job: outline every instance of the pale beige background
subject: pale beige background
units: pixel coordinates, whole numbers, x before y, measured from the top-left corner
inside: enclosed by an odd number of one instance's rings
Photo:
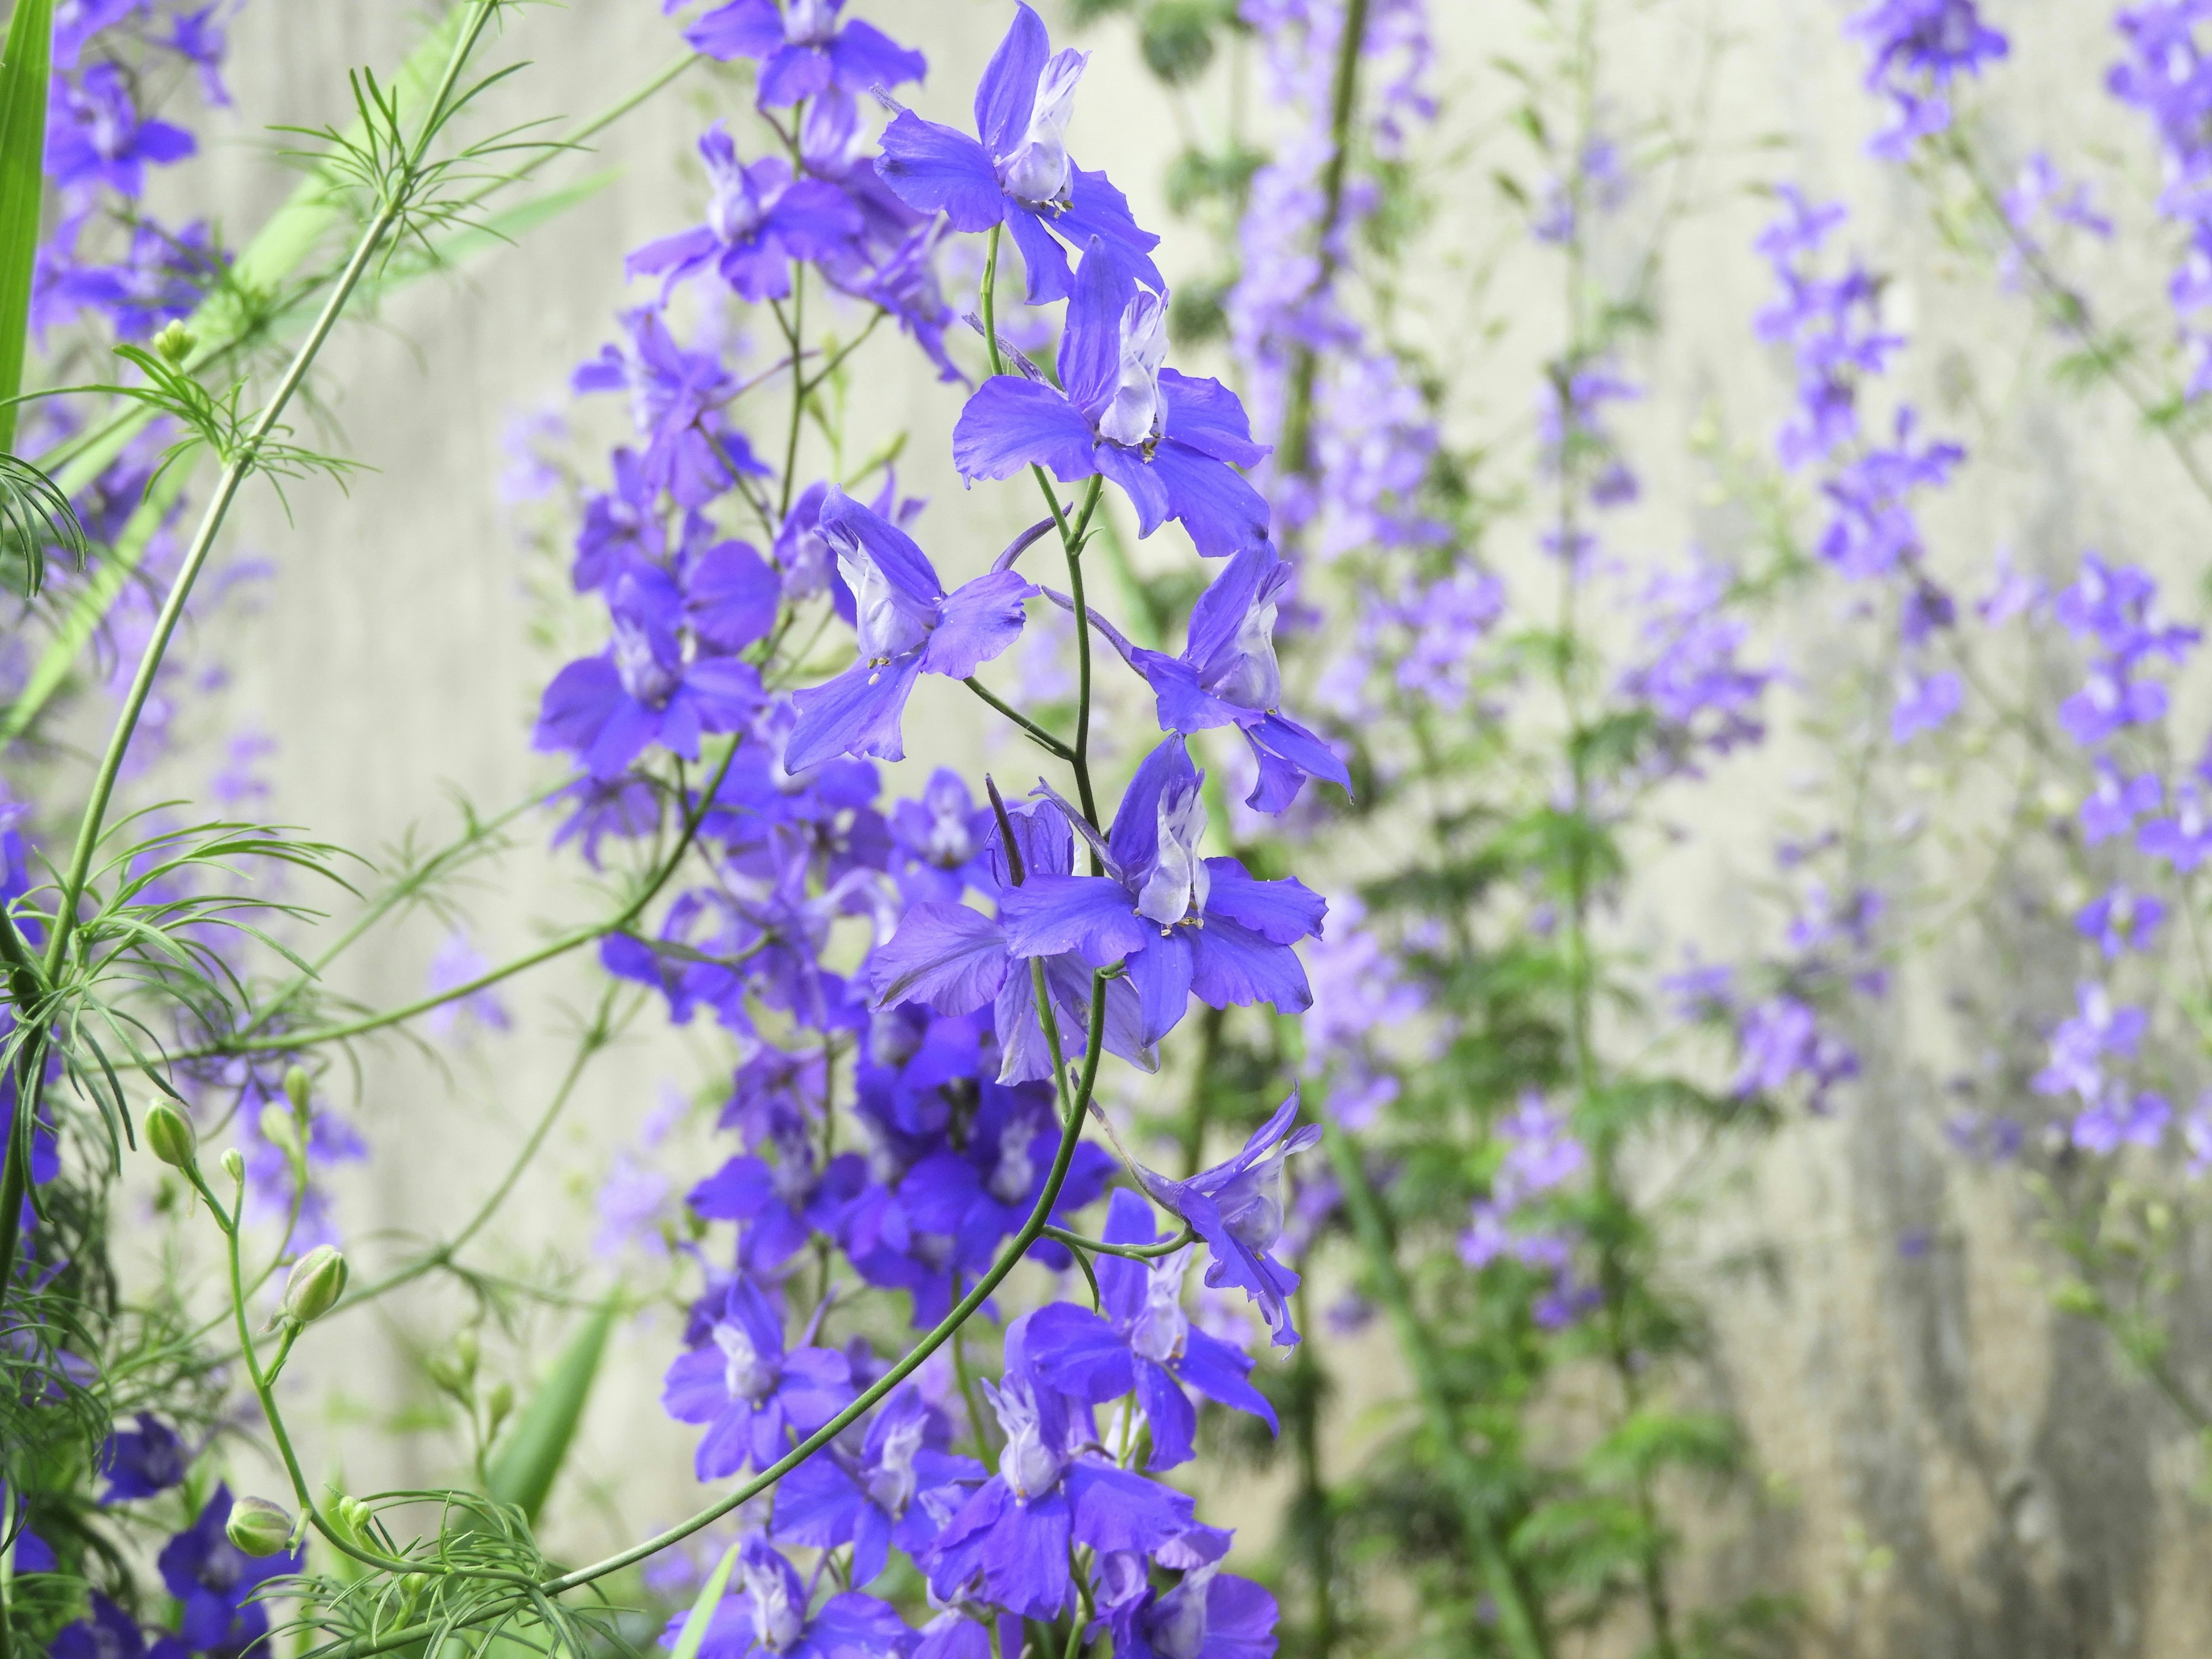
[[[2074,964],[2026,922],[2001,957],[1980,939],[1903,982],[1863,1034],[1869,1073],[1832,1120],[1791,1127],[1753,1164],[1682,1271],[1714,1308],[1719,1341],[1694,1387],[1745,1418],[1764,1476],[1755,1492],[1679,1494],[1697,1525],[1691,1580],[1717,1591],[1789,1588],[1814,1615],[1801,1651],[1915,1659],[2183,1658],[2212,1650],[2203,1468],[2178,1423],[2114,1361],[2100,1333],[2050,1315],[2033,1279],[2049,1267],[2012,1175],[1966,1171],[1942,1144],[1950,1077],[1982,1061],[1942,1007],[1953,983],[2020,994],[2047,1018],[2063,1008]],[[345,496],[319,484],[295,494],[296,526],[259,499],[240,515],[239,538],[280,568],[265,613],[240,640],[230,711],[279,741],[275,816],[364,850],[453,820],[435,801],[448,781],[485,806],[515,799],[551,775],[526,743],[537,691],[555,660],[530,637],[547,613],[495,492],[508,419],[562,396],[567,369],[609,336],[624,250],[697,218],[690,141],[736,94],[690,77],[602,142],[621,182],[456,283],[407,295],[378,330],[346,332],[328,356],[323,387],[351,451],[374,468]],[[1739,186],[1772,173],[1853,201],[1856,245],[1898,274],[1896,315],[1950,345],[1915,353],[1902,377],[1980,459],[1967,483],[1929,514],[1937,565],[1969,585],[2001,544],[2049,569],[2094,544],[2195,576],[2205,509],[2115,405],[2095,397],[2037,414],[2040,368],[2014,378],[2033,319],[1931,234],[1923,197],[1861,153],[1875,119],[1828,0],[1714,0],[1624,9],[1606,73],[1614,108],[1683,103],[1710,40],[1728,37],[1712,100],[1714,159],[1663,285],[1664,343],[1631,364],[1651,394],[1624,417],[1649,493],[1615,534],[1626,557],[1674,562],[1695,541],[1723,551],[1745,532],[1741,514],[1709,502],[1691,419],[1710,410],[1733,438],[1763,440],[1784,388],[1747,330],[1767,281],[1747,245],[1766,208]],[[590,973],[570,963],[513,992],[514,1031],[459,1054],[447,1075],[394,1045],[374,1049],[356,1116],[378,1161],[340,1182],[347,1232],[434,1231],[470,1209],[557,1075]],[[394,63],[415,27],[404,5],[264,0],[237,21],[237,118],[217,117],[210,183],[235,237],[283,187],[261,153],[261,123],[330,118],[350,64]],[[1788,695],[1775,753],[1724,769],[1682,815],[1702,831],[1621,926],[1654,945],[1686,932],[1721,957],[1771,940],[1774,913],[1748,900],[1808,753],[1788,736]],[[553,1534],[580,1552],[674,1517],[693,1504],[689,1433],[664,1421],[653,1401],[675,1333],[662,1321],[624,1334]],[[712,1060],[705,1045],[655,1036],[603,1060],[507,1218],[518,1269],[582,1258],[590,1193],[673,1083],[699,1083]],[[1989,8],[2022,41],[1990,130],[2011,155],[2099,134],[2131,169],[2135,221],[2152,177],[2140,135],[2099,88],[2111,37],[2101,5],[2027,1]],[[327,1407],[326,1468],[413,1482],[447,1478],[433,1441],[395,1448],[377,1421],[420,1397],[407,1352],[462,1310],[442,1294],[319,1340],[295,1394],[305,1415]],[[1457,380],[1454,419],[1469,433],[1510,428],[1532,404],[1534,362],[1556,344],[1555,281],[1517,258],[1478,301],[1468,264],[1433,265],[1413,295]],[[536,64],[509,101],[529,112],[588,113],[665,62],[675,37],[648,0],[581,0],[522,14],[511,46]],[[862,399],[871,427],[916,431],[902,477],[932,501],[926,538],[950,570],[975,569],[1028,510],[1000,492],[963,495],[944,459],[953,399],[896,346],[868,357]],[[1176,118],[1108,28],[1073,130],[1078,156],[1112,169],[1147,224],[1170,227],[1158,185],[1177,140]],[[1437,0],[1447,137],[1496,139],[1505,94],[1489,54],[1532,49],[1527,9],[1510,0]],[[933,59],[925,111],[953,120],[1004,21],[997,0],[894,0],[872,14]],[[592,896],[532,845],[471,895],[478,943],[495,955],[592,909]],[[359,955],[343,982],[374,1003],[417,994],[437,931],[425,927]],[[1501,232],[1493,196],[1473,182],[1438,200],[1438,246],[1477,251]],[[1832,612],[1817,607],[1782,632],[1785,662],[1814,684],[1837,657]],[[931,691],[908,716],[918,753],[977,758],[935,746],[957,705]],[[1395,1392],[1389,1349],[1362,1350],[1352,1405]],[[1225,1492],[1215,1515],[1268,1536],[1267,1492]],[[525,1375],[548,1340],[538,1332],[494,1364]],[[2112,269],[2109,279],[2154,300],[2158,272]],[[1909,1229],[1932,1231],[1935,1249],[1908,1259],[1898,1242]],[[1496,318],[1504,332],[1479,353],[1473,320]],[[1201,121],[1219,118],[1212,88],[1191,100]],[[1525,572],[1525,546],[1492,553]]]

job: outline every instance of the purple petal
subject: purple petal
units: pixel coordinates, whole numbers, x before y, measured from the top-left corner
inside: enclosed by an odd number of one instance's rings
[[[793,703],[799,716],[787,745],[784,765],[795,774],[842,755],[870,756],[891,761],[903,758],[899,720],[920,670],[921,653],[918,649],[881,666],[862,661],[826,684],[794,694]]]
[[[1024,620],[1024,602],[1039,591],[1016,573],[1012,570],[989,573],[963,585],[943,602],[938,625],[923,647],[922,671],[962,680],[1010,647],[1020,635]]]
[[[902,112],[884,131],[877,167],[878,175],[902,203],[923,213],[944,212],[955,231],[978,233],[1004,221],[1007,203],[989,156],[976,141],[954,129],[923,120],[911,112]]]
[[[1127,889],[1108,878],[1032,875],[1024,885],[1010,890],[1001,896],[1000,908],[1011,953],[1024,957],[1076,953],[1093,967],[1105,967],[1142,948],[1153,932],[1136,913]]]
[[[944,1014],[965,1014],[984,1006],[999,995],[1007,976],[1008,959],[1006,933],[1000,925],[962,904],[928,902],[909,907],[891,938],[876,949],[871,959],[870,983],[878,1006],[889,1007],[908,1001],[922,1001]]]
[[[954,430],[953,459],[964,478],[1004,479],[1029,465],[1045,465],[1063,482],[1072,482],[1096,471],[1092,453],[1096,441],[1089,422],[1054,389],[1014,376],[1002,375],[987,380],[963,410]]]

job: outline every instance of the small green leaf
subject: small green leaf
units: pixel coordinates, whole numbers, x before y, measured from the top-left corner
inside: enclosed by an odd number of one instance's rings
[[[488,1494],[499,1502],[517,1505],[534,1523],[565,1460],[589,1396],[617,1313],[611,1299],[592,1314],[560,1355],[544,1381],[520,1413],[488,1472]]]
[[[16,0],[3,49],[0,47],[0,400],[13,400],[21,391],[33,268],[43,204],[44,156],[52,46],[53,0]],[[14,452],[18,406],[0,401],[0,450]]]
[[[679,1635],[671,1659],[696,1659],[714,1613],[733,1571],[741,1546],[733,1544],[729,1547],[702,1589]]]

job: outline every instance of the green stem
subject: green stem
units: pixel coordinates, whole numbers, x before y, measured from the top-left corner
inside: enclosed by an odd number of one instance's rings
[[[1428,1330],[1413,1304],[1411,1290],[1398,1263],[1388,1224],[1356,1146],[1333,1123],[1325,1128],[1326,1150],[1342,1188],[1376,1290],[1390,1318],[1396,1341],[1410,1368],[1438,1455],[1442,1474],[1460,1508],[1462,1524],[1475,1550],[1480,1576],[1496,1610],[1500,1631],[1515,1659],[1548,1659],[1548,1646],[1505,1550],[1496,1521],[1480,1499],[1480,1473],[1464,1447],[1442,1365]]]

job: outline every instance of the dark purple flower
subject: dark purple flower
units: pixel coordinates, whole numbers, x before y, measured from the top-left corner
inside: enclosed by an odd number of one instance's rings
[[[137,1413],[137,1429],[112,1433],[101,1452],[100,1467],[111,1483],[100,1501],[106,1504],[150,1497],[181,1484],[192,1459],[176,1433],[149,1413]]]
[[[73,83],[64,76],[53,79],[45,159],[47,177],[67,192],[102,185],[134,202],[143,193],[145,167],[171,165],[197,153],[193,135],[173,125],[139,115],[129,76],[120,65],[105,62],[93,64]]]
[[[927,69],[923,53],[904,48],[865,21],[840,19],[844,0],[787,0],[781,13],[774,0],[736,0],[705,14],[686,31],[685,39],[696,51],[724,62],[738,57],[759,59],[757,104],[763,109],[787,106],[836,88],[854,95],[923,79]]]
[[[732,140],[718,121],[700,139],[699,147],[713,189],[706,225],[649,243],[627,257],[628,275],[663,274],[663,298],[672,286],[711,265],[739,297],[756,303],[788,297],[792,291],[791,263],[831,257],[859,238],[865,229],[860,214],[844,191],[828,181],[794,177],[789,162],[781,156],[769,155],[748,166],[738,162]]]
[[[1319,776],[1350,793],[1350,775],[1342,761],[1318,735],[1280,713],[1282,684],[1274,639],[1279,605],[1293,572],[1270,544],[1261,540],[1237,552],[1193,607],[1185,649],[1175,657],[1132,646],[1102,620],[1092,618],[1156,693],[1158,720],[1164,730],[1187,735],[1225,726],[1236,726],[1252,751],[1258,774],[1246,805],[1273,814],[1287,810],[1309,777]]]
[[[1257,882],[1232,858],[1200,858],[1199,848],[1206,823],[1200,781],[1181,737],[1170,737],[1140,763],[1105,838],[1100,838],[1071,810],[1062,809],[1107,871],[1100,877],[1035,874],[1000,898],[1007,949],[1021,959],[1074,952],[1096,969],[1122,962],[1139,994],[1144,1043],[1155,1043],[1180,1021],[1192,994],[1215,1007],[1267,1002],[1284,1012],[1300,1012],[1311,1005],[1310,991],[1293,945],[1321,933],[1326,903],[1294,878]]]
[[[784,762],[794,772],[844,754],[902,759],[901,715],[916,678],[923,672],[963,679],[1011,647],[1022,630],[1024,602],[1037,590],[1008,567],[1019,542],[988,572],[948,594],[929,559],[905,532],[832,485],[821,507],[819,531],[836,555],[840,573],[854,597],[860,659],[847,672],[825,684],[794,696],[799,717]]]
[[[856,1591],[834,1595],[810,1613],[810,1590],[789,1562],[763,1539],[755,1536],[743,1546],[739,1560],[740,1592],[724,1596],[713,1611],[698,1653],[706,1659],[886,1659],[908,1655],[918,1639],[890,1605]],[[688,1620],[688,1612],[674,1614],[659,1641],[663,1648],[674,1649]]]
[[[697,1477],[704,1482],[736,1473],[748,1466],[765,1469],[791,1449],[793,1431],[807,1435],[831,1419],[852,1398],[849,1361],[836,1350],[809,1346],[786,1352],[781,1323],[774,1304],[751,1279],[741,1276],[731,1282],[721,1312],[708,1328],[704,1346],[678,1357],[666,1372],[661,1405],[678,1421],[708,1425],[695,1455]]]
[[[595,779],[617,778],[645,749],[658,744],[688,760],[697,760],[702,734],[742,731],[760,710],[764,698],[757,669],[732,657],[700,655],[687,650],[682,630],[684,600],[670,577],[642,568],[622,577],[610,602],[614,638],[603,654],[569,664],[555,677],[544,695],[532,743],[538,749],[574,752]]]
[[[248,1557],[228,1540],[225,1530],[233,1500],[228,1486],[220,1484],[191,1528],[172,1538],[160,1553],[157,1564],[166,1589],[182,1605],[179,1632],[184,1649],[193,1654],[215,1656],[216,1659],[239,1659],[267,1636],[270,1620],[266,1607],[251,1597],[267,1581],[301,1571],[304,1553],[297,1549],[263,1558]]]
[[[1073,1544],[1101,1552],[1151,1553],[1181,1535],[1194,1525],[1192,1499],[1115,1466],[1091,1441],[1082,1419],[1061,1395],[1014,1358],[1022,1346],[1021,1321],[1008,1331],[1009,1370],[999,1385],[981,1384],[1006,1439],[996,1472],[947,1523],[922,1563],[933,1595],[943,1602],[973,1595],[1027,1618],[1053,1619],[1072,1606],[1075,1588],[1069,1567]]]
[[[1149,536],[1170,518],[1180,520],[1203,556],[1225,556],[1266,538],[1267,503],[1236,469],[1255,465],[1270,452],[1252,441],[1246,412],[1233,393],[1214,380],[1188,377],[1161,367],[1166,347],[1167,302],[1156,293],[1137,288],[1102,258],[1095,241],[1077,277],[1059,350],[1060,387],[1014,374],[989,378],[964,407],[954,431],[953,454],[963,477],[1001,479],[1032,465],[1046,467],[1063,483],[1103,474],[1122,489],[1137,510],[1140,536]]]
[[[1299,1275],[1270,1254],[1283,1231],[1282,1164],[1288,1157],[1310,1149],[1322,1138],[1319,1125],[1294,1128],[1299,1098],[1293,1092],[1231,1158],[1186,1181],[1173,1181],[1137,1164],[1138,1176],[1150,1197],[1187,1223],[1207,1245],[1211,1259],[1204,1283],[1213,1288],[1231,1284],[1246,1291],[1271,1328],[1275,1346],[1292,1346],[1299,1338],[1291,1317],[1289,1297],[1299,1284]]]
[[[1141,280],[1158,292],[1166,286],[1150,256],[1159,238],[1136,227],[1124,197],[1101,174],[1073,166],[1065,142],[1074,94],[1089,55],[1071,49],[1052,54],[1045,24],[1024,3],[988,68],[975,95],[975,118],[982,142],[902,110],[884,133],[878,173],[903,201],[923,213],[944,212],[955,230],[974,234],[1005,223],[1023,258],[1028,276],[1027,303],[1038,306],[1069,297],[1073,277],[1060,240],[1079,250],[1096,241],[1124,283]]]
[[[1028,1318],[1027,1352],[1039,1376],[1063,1394],[1100,1405],[1134,1391],[1151,1431],[1150,1470],[1172,1468],[1193,1457],[1196,1415],[1184,1387],[1216,1401],[1258,1416],[1276,1430],[1276,1413],[1248,1378],[1254,1362],[1241,1352],[1194,1328],[1181,1305],[1183,1281],[1194,1246],[1188,1246],[1152,1262],[1103,1255],[1096,1262],[1103,1314],[1063,1302],[1048,1304]],[[1103,1238],[1109,1243],[1145,1246],[1159,1242],[1152,1207],[1141,1196],[1123,1188],[1113,1193]]]
[[[944,1413],[930,1407],[910,1382],[890,1395],[874,1417],[857,1457],[834,1447],[794,1469],[778,1487],[773,1527],[776,1538],[824,1549],[853,1546],[851,1583],[866,1586],[883,1572],[891,1547],[919,1559],[985,1473],[981,1463],[950,1452],[951,1429]]]

